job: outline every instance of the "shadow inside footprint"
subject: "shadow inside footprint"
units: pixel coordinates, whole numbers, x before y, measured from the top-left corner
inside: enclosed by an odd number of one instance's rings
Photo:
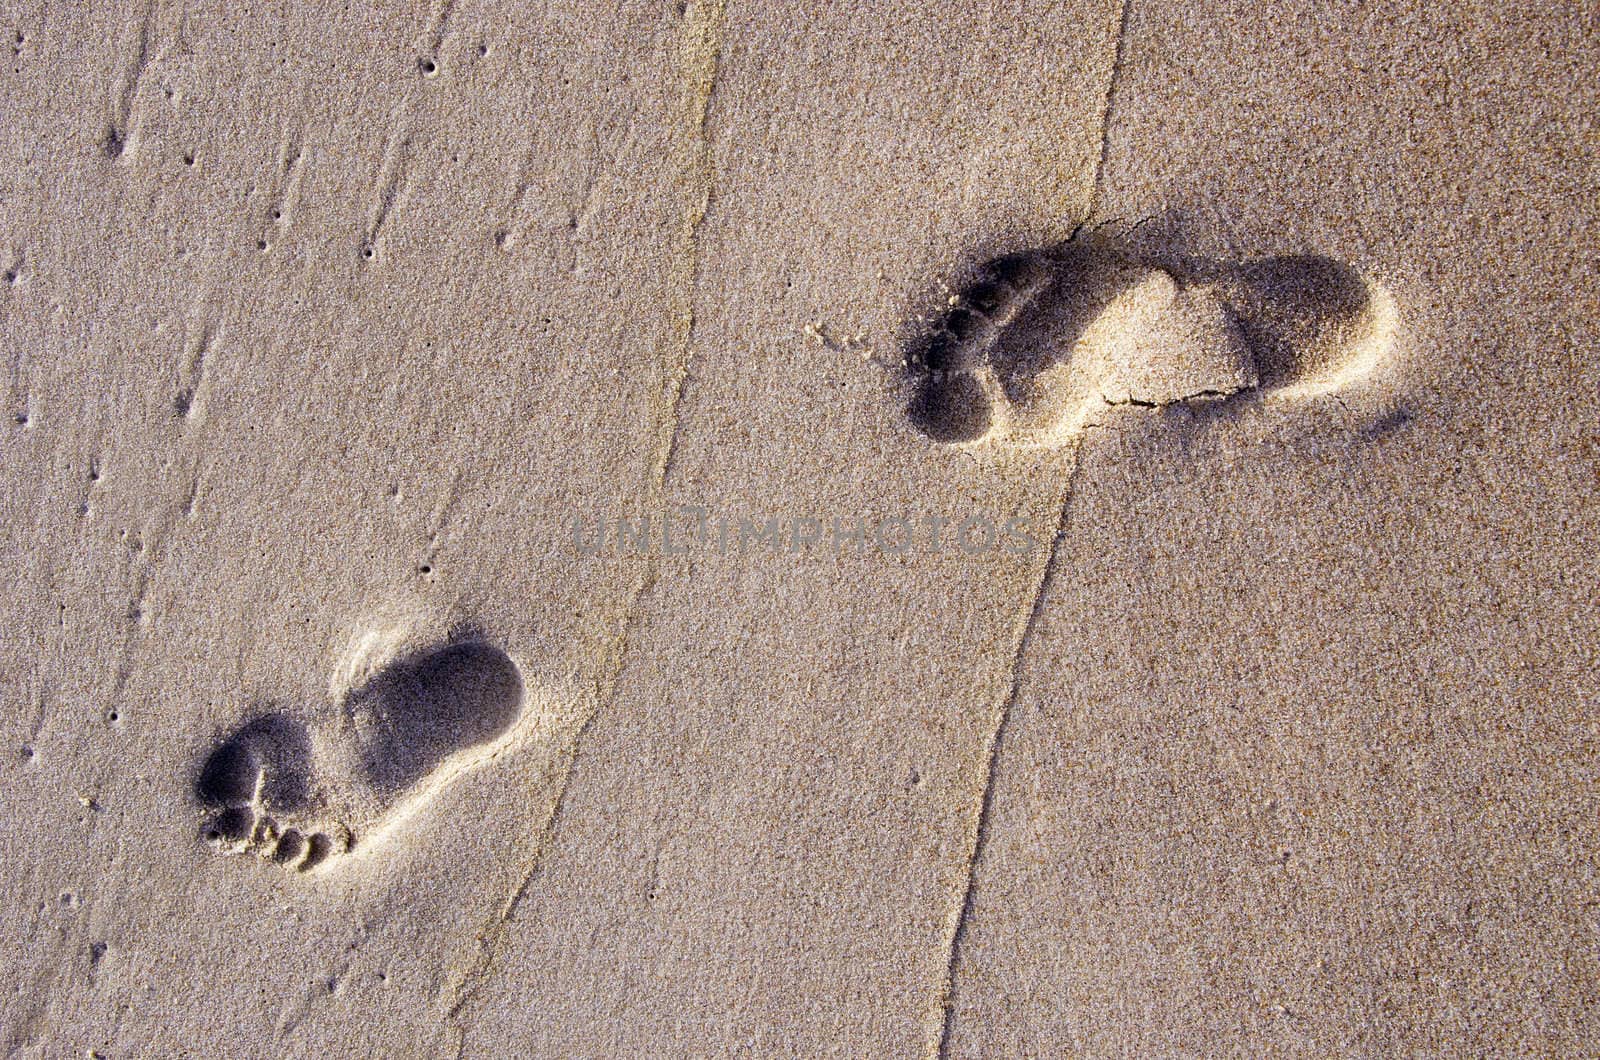
[[[303,725],[284,715],[270,712],[248,721],[214,749],[202,764],[194,785],[195,796],[204,806],[233,809],[250,805],[259,794],[262,805],[287,811],[301,807],[307,801],[311,742]]]
[[[978,380],[966,373],[943,377],[931,375],[923,379],[908,408],[908,414],[914,426],[928,438],[942,443],[956,443],[972,441],[982,437],[989,430],[992,420],[991,402]]]
[[[346,708],[355,723],[360,745],[360,766],[373,790],[387,794],[397,793],[421,779],[452,753],[488,742],[507,731],[521,715],[524,690],[520,669],[502,650],[481,642],[464,642],[403,658],[387,667],[347,700]]]
[[[1295,255],[1268,258],[1245,264],[1238,273],[1244,287],[1229,300],[1240,333],[1253,354],[1262,387],[1269,390],[1330,371],[1368,325],[1371,299],[1367,284],[1356,270],[1341,262],[1317,255]]]
[[[277,825],[270,814],[302,810],[310,801],[311,742],[303,724],[283,714],[267,713],[246,722],[214,748],[201,764],[193,785],[194,796],[207,810],[207,818],[201,830],[201,837],[218,848],[229,851],[278,849]],[[303,870],[317,863],[292,845],[274,854],[275,860],[294,863]]]
[[[1038,295],[1020,307],[998,335],[989,357],[1000,385],[1011,402],[1024,402],[1037,399],[1036,382],[1043,373],[1070,356],[1077,341],[1113,300],[1137,280],[1140,268],[1115,241],[1100,232],[1084,234],[1040,254],[1049,262],[1048,286],[1041,285]]]

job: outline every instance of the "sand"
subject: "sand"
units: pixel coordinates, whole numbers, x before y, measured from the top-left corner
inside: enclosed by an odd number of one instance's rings
[[[19,1056],[881,1056],[1593,1054],[1600,1045],[1597,508],[1594,13],[1562,3],[1517,10],[1086,3],[881,9],[703,3],[541,9],[449,0],[428,9],[11,8],[0,120],[0,313],[8,362],[1,500],[13,591],[4,629],[0,857],[5,953],[0,1043]]]

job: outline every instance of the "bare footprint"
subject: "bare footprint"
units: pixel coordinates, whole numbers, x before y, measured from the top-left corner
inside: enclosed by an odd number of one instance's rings
[[[394,637],[372,636],[361,642],[344,669],[345,684],[329,707],[299,718],[286,711],[262,711],[216,745],[199,765],[193,793],[207,813],[200,835],[221,853],[250,853],[305,872],[388,834],[447,783],[475,767],[525,733],[531,720],[521,670],[502,649],[471,637],[396,653]]]
[[[1185,274],[1142,260],[1113,237],[1098,229],[1053,248],[1005,256],[985,263],[928,328],[913,339],[907,351],[908,417],[915,428],[935,442],[964,446],[992,443],[1013,447],[1060,446],[1096,421],[1096,413],[1117,405],[1159,406],[1251,394],[1272,398],[1295,398],[1330,392],[1370,372],[1389,352],[1395,333],[1395,309],[1381,285],[1339,262],[1315,256],[1270,258],[1240,266],[1210,265]]]

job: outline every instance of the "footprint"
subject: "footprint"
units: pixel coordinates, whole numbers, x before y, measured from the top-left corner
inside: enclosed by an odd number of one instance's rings
[[[1237,266],[1200,264],[1180,273],[1142,259],[1101,228],[1055,247],[997,258],[985,264],[906,350],[908,419],[918,431],[936,442],[965,446],[991,442],[1017,448],[1061,445],[1095,422],[1095,413],[1118,404],[1157,407],[1186,401],[1223,400],[1246,393],[1272,397],[1303,397],[1329,392],[1373,370],[1392,345],[1396,314],[1382,287],[1332,259],[1309,256],[1272,258]]]
[[[242,725],[209,752],[197,770],[193,794],[207,813],[200,835],[220,853],[250,853],[303,872],[388,833],[452,779],[472,769],[525,732],[530,721],[521,670],[502,649],[470,637],[397,654],[393,637],[372,637],[361,643],[345,675],[358,677],[329,706],[302,719],[283,711],[263,712]]]
[[[1253,355],[1263,389],[1289,398],[1331,392],[1374,369],[1393,345],[1397,321],[1392,299],[1383,287],[1345,264],[1323,257],[1306,255],[1274,257],[1247,263],[1221,285],[1221,295]]]

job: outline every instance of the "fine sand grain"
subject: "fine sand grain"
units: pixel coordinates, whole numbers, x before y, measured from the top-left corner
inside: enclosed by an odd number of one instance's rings
[[[1593,1055],[1600,1047],[1600,612],[1595,126],[1600,22],[1589,4],[1523,6],[1092,2],[882,7],[726,2],[530,6],[468,0],[292,12],[145,2],[121,8],[11,5],[0,18],[0,331],[6,363],[0,502],[11,580],[0,716],[0,1047],[13,1056],[840,1056]]]

